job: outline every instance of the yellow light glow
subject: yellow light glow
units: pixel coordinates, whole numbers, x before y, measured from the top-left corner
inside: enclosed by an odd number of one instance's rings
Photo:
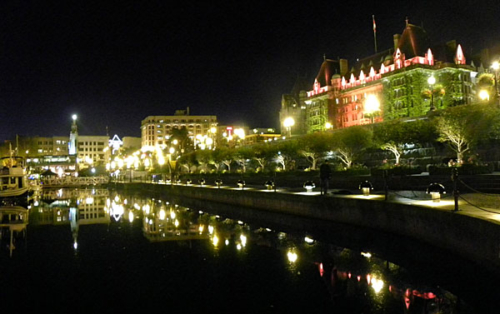
[[[374,94],[371,94],[366,97],[364,108],[364,113],[368,114],[372,114],[380,110],[380,103],[378,99]]]
[[[295,263],[297,261],[298,257],[297,253],[293,251],[288,251],[287,254],[288,259],[291,263]]]
[[[172,154],[176,153],[175,152],[175,148],[174,147],[170,147],[169,149],[169,153]]]
[[[331,129],[332,128],[332,124],[330,122],[326,122],[325,124],[325,128],[327,129]]]
[[[129,222],[132,223],[134,219],[134,213],[131,211],[129,211],[128,218],[129,218]]]
[[[217,235],[214,235],[212,239],[212,242],[214,246],[217,246],[219,242],[219,237],[218,239]]]
[[[432,85],[436,83],[436,80],[434,76],[430,76],[427,81],[428,83],[428,84]]]
[[[245,247],[247,242],[247,237],[245,235],[241,234],[240,236],[240,240],[243,247]]]
[[[214,134],[217,133],[217,129],[215,127],[211,127],[210,132]]]
[[[159,216],[160,220],[164,220],[166,216],[166,213],[164,209],[162,208],[159,213]]]
[[[380,279],[376,278],[372,278],[371,281],[371,285],[375,292],[375,293],[379,293],[382,289],[384,286],[384,282]]]
[[[488,101],[489,99],[489,93],[485,90],[481,90],[479,93],[479,95],[480,99],[484,101]]]
[[[311,238],[306,236],[304,239],[305,242],[311,244],[314,242],[314,239]]]
[[[496,71],[498,71],[500,68],[500,63],[497,61],[496,61],[492,63],[491,68],[495,70]]]
[[[234,130],[234,134],[240,138],[243,139],[245,138],[245,131],[241,128],[236,129]]]
[[[366,257],[369,258],[373,255],[372,254],[368,252],[361,252],[361,255]]]
[[[288,117],[284,119],[283,125],[287,128],[294,126],[295,122],[295,121],[292,117]]]

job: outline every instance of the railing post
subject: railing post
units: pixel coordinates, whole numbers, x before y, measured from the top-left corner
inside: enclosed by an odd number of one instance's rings
[[[457,167],[453,167],[452,170],[452,176],[451,178],[453,183],[453,187],[454,205],[454,212],[460,211],[459,210],[458,201],[459,193],[457,185],[458,179],[458,169]]]

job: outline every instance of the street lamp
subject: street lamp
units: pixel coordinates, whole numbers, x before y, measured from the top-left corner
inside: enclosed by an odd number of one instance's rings
[[[435,84],[436,80],[434,76],[433,75],[429,77],[427,81],[430,87],[431,99],[430,110],[432,111],[436,110],[435,109],[433,101],[433,94],[434,96],[433,85]]]
[[[291,137],[291,127],[294,126],[295,122],[293,118],[292,117],[288,117],[284,120],[283,124],[286,130],[287,134],[287,136]]]
[[[366,98],[364,106],[364,114],[367,115],[371,116],[371,122],[373,125],[374,121],[374,114],[380,110],[380,103],[378,99],[375,94],[371,94],[366,97]]]

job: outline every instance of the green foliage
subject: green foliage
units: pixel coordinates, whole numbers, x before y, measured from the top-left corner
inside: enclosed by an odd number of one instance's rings
[[[318,159],[322,157],[329,149],[329,142],[331,142],[331,133],[323,132],[317,132],[308,134],[298,139],[299,150],[299,154],[305,157],[311,164],[311,169],[314,170],[318,167],[316,167]]]
[[[475,104],[473,105],[466,105],[449,108],[439,113],[436,118],[436,124],[439,134],[438,140],[449,144],[451,149],[457,153],[457,160],[460,164],[464,158],[463,154],[468,151],[482,141],[498,136],[500,111],[496,106],[485,104]]]
[[[171,146],[173,141],[176,140],[178,141],[178,148],[186,153],[193,151],[193,144],[190,138],[189,137],[189,133],[186,127],[181,127],[183,128],[175,128],[171,130],[171,134],[169,140],[169,146]]]
[[[332,150],[336,153],[338,158],[345,164],[347,168],[350,168],[363,151],[372,145],[373,135],[371,128],[360,126],[352,126],[352,127],[336,130],[332,137],[331,146]]]

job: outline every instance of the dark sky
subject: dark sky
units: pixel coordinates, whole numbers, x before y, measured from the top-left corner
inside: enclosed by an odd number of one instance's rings
[[[147,115],[172,115],[175,110],[189,107],[192,115],[217,115],[220,124],[244,123],[251,127],[278,127],[278,114],[282,94],[290,92],[297,76],[305,76],[313,82],[323,58],[363,58],[373,53],[372,14],[376,17],[378,46],[380,50],[392,47],[392,34],[403,32],[406,16],[411,23],[424,26],[433,42],[443,42],[454,39],[469,53],[500,43],[500,1],[375,1],[367,2],[345,1],[322,1],[286,2],[232,1],[228,3],[213,1],[198,2],[194,1],[138,1],[121,0],[79,1],[18,1],[2,0],[0,6],[0,140],[10,138],[16,134],[30,136],[69,135],[71,114],[78,113],[80,135],[104,135],[108,125],[110,135],[140,136],[140,123]]]

